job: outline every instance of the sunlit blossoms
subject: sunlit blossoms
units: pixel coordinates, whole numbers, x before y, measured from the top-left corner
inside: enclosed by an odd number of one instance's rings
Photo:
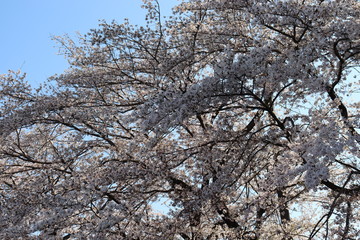
[[[180,240],[201,239],[267,239],[357,239],[360,234],[360,201],[359,118],[360,3],[356,0],[188,0],[174,8],[173,16],[163,18],[158,1],[144,0],[144,6],[148,11],[146,26],[134,26],[129,23],[104,23],[76,41],[63,37],[55,38],[71,65],[63,74],[55,75],[39,89],[31,89],[21,72],[10,72],[0,77],[0,238],[5,239],[172,239]]]

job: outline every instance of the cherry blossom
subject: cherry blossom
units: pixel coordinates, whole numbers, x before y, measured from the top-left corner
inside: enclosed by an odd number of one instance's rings
[[[360,234],[359,200],[360,194],[359,108],[360,4],[357,0],[185,0],[174,8],[172,17],[163,18],[158,1],[144,0],[144,8],[148,10],[146,26],[135,26],[128,22],[104,22],[76,40],[64,36],[55,38],[71,66],[64,73],[50,77],[41,88],[32,89],[23,73],[13,71],[0,76],[0,237],[5,239],[267,239],[356,239]]]

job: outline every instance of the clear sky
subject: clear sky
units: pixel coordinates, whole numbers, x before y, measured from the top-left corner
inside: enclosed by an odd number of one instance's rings
[[[72,37],[77,32],[84,34],[88,32],[90,28],[97,28],[100,18],[110,22],[114,19],[118,22],[122,22],[125,17],[135,24],[143,25],[146,11],[141,8],[142,0],[0,0],[0,26],[1,30],[0,45],[0,74],[7,73],[8,69],[16,70],[20,69],[27,74],[27,79],[31,84],[35,86],[44,81],[50,76],[58,73],[62,73],[67,67],[67,63],[63,56],[57,55],[58,51],[56,44],[51,38],[51,36],[68,34]],[[169,15],[171,7],[175,6],[179,2],[176,0],[160,0],[161,8],[164,15]]]

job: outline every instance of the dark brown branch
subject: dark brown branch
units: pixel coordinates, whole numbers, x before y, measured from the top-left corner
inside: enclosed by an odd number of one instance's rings
[[[256,219],[255,228],[258,229],[261,227],[262,222],[262,218],[263,214],[267,211],[263,208],[259,207],[257,211],[257,215]]]
[[[346,187],[341,187],[327,180],[323,180],[320,182],[332,190],[338,193],[347,195],[352,196],[358,196],[360,193],[360,186],[352,189],[344,188]]]
[[[238,228],[240,226],[230,215],[229,210],[225,204],[225,203],[222,202],[217,205],[217,211],[220,216],[225,224],[230,228]]]
[[[276,192],[279,199],[280,205],[280,209],[279,209],[281,221],[282,223],[283,224],[290,221],[290,214],[286,204],[285,202],[284,204],[286,196],[284,194],[282,190],[278,189]]]
[[[175,185],[181,186],[181,188],[186,189],[192,191],[192,190],[191,186],[190,186],[181,180],[178,179],[174,177],[171,176],[167,179],[169,179],[170,183],[172,186],[172,188],[175,188]]]
[[[206,131],[206,127],[200,114],[197,114],[196,116],[200,123],[200,124],[204,131]]]
[[[347,236],[349,232],[350,226],[350,220],[352,211],[351,202],[349,201],[347,201],[346,219],[345,223],[345,227],[342,238],[344,240],[348,239]]]

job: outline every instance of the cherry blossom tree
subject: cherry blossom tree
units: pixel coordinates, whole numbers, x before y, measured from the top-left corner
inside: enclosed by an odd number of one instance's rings
[[[21,72],[10,72],[0,77],[0,235],[2,239],[181,239],[358,239],[360,227],[359,92],[360,21],[360,3],[356,0],[192,0],[178,4],[171,17],[163,18],[157,1],[144,0],[144,6],[148,11],[146,26],[134,26],[129,23],[104,23],[76,41],[65,37],[56,38],[71,67],[62,74],[53,76],[40,89],[32,89]]]

